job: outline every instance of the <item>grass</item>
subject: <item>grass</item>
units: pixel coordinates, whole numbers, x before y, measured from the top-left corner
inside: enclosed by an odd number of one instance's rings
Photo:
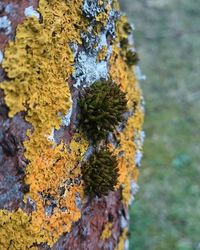
[[[146,82],[141,83],[146,103],[146,118],[144,128],[146,135],[146,139],[144,147],[144,157],[139,182],[140,190],[133,205],[130,209],[131,220],[130,227],[130,250],[200,250],[200,169],[199,165],[200,159],[200,85],[200,1],[193,0],[122,0],[122,7],[127,13],[130,20],[135,24],[136,30],[134,34],[137,49],[141,59],[140,65],[147,78]]]

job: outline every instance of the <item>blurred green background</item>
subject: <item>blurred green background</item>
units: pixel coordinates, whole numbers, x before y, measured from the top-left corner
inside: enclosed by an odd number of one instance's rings
[[[147,80],[141,83],[146,103],[146,116],[144,128],[146,135],[144,150],[144,155],[139,183],[140,188],[133,205],[130,209],[131,220],[130,227],[130,250],[200,250],[200,129],[200,4],[200,0],[121,0],[121,7],[127,14],[130,21],[134,23],[136,29],[134,33],[135,43],[141,59],[140,63],[143,73],[147,76]]]

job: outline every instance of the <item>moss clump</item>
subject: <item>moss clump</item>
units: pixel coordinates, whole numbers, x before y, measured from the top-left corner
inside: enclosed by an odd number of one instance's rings
[[[102,139],[106,139],[107,133],[114,131],[115,127],[123,120],[122,114],[127,111],[127,102],[125,97],[125,93],[120,90],[119,86],[114,83],[110,80],[108,81],[98,81],[91,86],[92,87],[87,88],[84,96],[80,98],[78,102],[80,110],[79,121],[80,129],[88,138],[94,142],[96,142]]]
[[[131,34],[133,30],[129,22],[126,22],[123,27],[124,30],[127,35],[130,35]]]
[[[120,41],[120,46],[122,50],[127,50],[129,46],[129,42],[127,38],[122,38]]]
[[[106,148],[104,148],[98,151],[97,151],[91,155],[88,161],[83,164],[81,169],[83,178],[85,185],[85,190],[86,194],[88,194],[92,196],[96,195],[100,196],[103,195],[107,195],[109,191],[114,191],[114,187],[116,186],[118,177],[119,176],[118,171],[118,166],[116,157],[112,155],[110,151]]]
[[[130,50],[128,50],[126,54],[126,63],[130,66],[136,65],[139,61],[139,57],[137,52]]]

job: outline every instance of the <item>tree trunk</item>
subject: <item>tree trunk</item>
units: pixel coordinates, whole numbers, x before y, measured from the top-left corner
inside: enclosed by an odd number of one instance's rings
[[[142,152],[143,133],[142,128],[144,108],[140,90],[137,79],[141,77],[137,64],[138,58],[132,43],[132,29],[125,16],[121,14],[116,0],[110,1],[70,0],[3,0],[0,4],[0,218],[0,249],[78,249],[82,250],[89,249],[127,249],[128,219],[128,205],[132,202],[134,193],[137,189],[137,180]]]

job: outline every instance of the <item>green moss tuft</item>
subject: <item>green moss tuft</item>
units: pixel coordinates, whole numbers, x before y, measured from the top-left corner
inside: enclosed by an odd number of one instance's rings
[[[122,50],[127,50],[129,46],[129,42],[127,38],[122,38],[120,41],[120,46]]]
[[[125,93],[120,90],[119,86],[114,83],[110,80],[108,81],[98,81],[90,87],[86,89],[86,92],[84,96],[80,98],[78,102],[80,110],[79,121],[79,125],[82,132],[91,140],[95,143],[96,142],[102,139],[106,139],[107,133],[114,131],[115,127],[123,120],[122,114],[127,111],[127,102],[125,97]]]
[[[106,148],[97,151],[91,155],[88,161],[83,164],[81,169],[83,178],[85,185],[85,190],[86,194],[88,194],[92,196],[96,195],[100,196],[103,195],[107,195],[109,191],[114,191],[114,188],[117,183],[118,175],[119,177],[118,170],[118,166],[116,157],[112,155],[110,151]]]
[[[126,22],[123,27],[123,28],[127,35],[130,35],[131,34],[133,30],[131,26],[128,22]]]
[[[126,53],[126,63],[130,66],[136,65],[139,61],[139,57],[137,52],[130,50],[129,49]]]

